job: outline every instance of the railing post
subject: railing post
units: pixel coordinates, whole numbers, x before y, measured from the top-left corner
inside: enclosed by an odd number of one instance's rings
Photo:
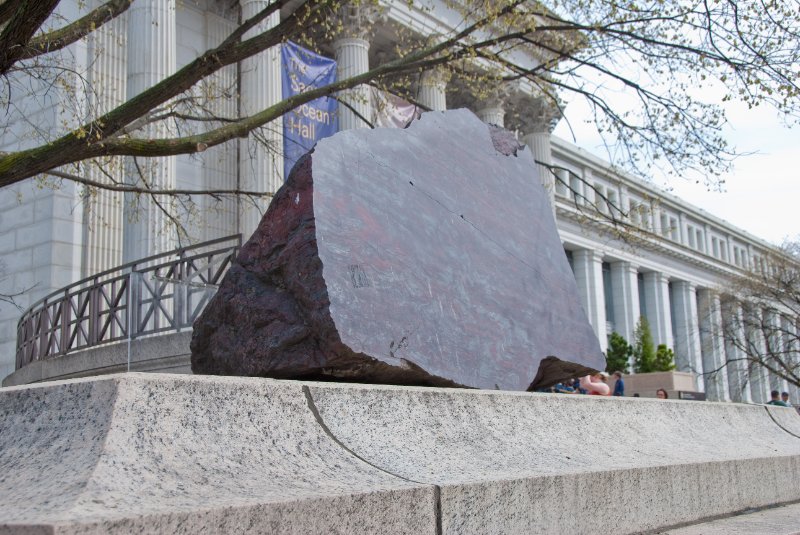
[[[58,354],[65,356],[68,350],[69,332],[69,312],[70,308],[69,295],[69,289],[67,288],[64,292],[62,299],[60,319],[61,323],[60,350]]]
[[[39,314],[39,335],[40,341],[38,351],[37,360],[41,360],[46,356],[48,343],[47,340],[47,330],[44,325],[46,319],[49,315],[48,301],[45,301]]]
[[[128,320],[128,339],[131,340],[138,330],[138,302],[138,290],[137,286],[138,282],[138,273],[132,267],[129,274],[128,291],[128,295],[126,301]]]
[[[175,307],[175,328],[179,333],[181,328],[185,326],[184,315],[188,307],[186,306],[187,290],[184,279],[186,270],[186,261],[182,253],[181,258],[178,264],[178,268],[175,273],[175,291],[172,292],[172,301]]]

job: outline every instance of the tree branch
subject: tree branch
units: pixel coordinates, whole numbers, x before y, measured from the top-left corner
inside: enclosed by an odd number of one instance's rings
[[[0,75],[6,74],[17,61],[24,55],[27,45],[32,37],[54,10],[60,0],[24,0],[15,6],[16,8],[0,34]]]
[[[182,189],[152,189],[148,187],[140,187],[124,184],[105,183],[79,176],[74,174],[56,170],[53,170],[46,173],[55,177],[67,180],[90,187],[111,191],[140,194],[174,196],[189,195],[198,195],[221,196],[226,195],[237,196],[260,197],[272,197],[275,192],[270,192],[234,189],[206,189],[202,190]]]
[[[29,59],[62,49],[85,37],[98,28],[122,14],[130,7],[132,0],[111,0],[76,21],[62,28],[32,38],[25,47],[19,59]]]

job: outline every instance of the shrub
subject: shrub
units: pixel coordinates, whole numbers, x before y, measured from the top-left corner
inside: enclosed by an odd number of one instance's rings
[[[636,326],[633,351],[634,361],[634,371],[637,373],[647,373],[656,371],[656,351],[649,323],[644,316],[640,316]]]
[[[655,359],[655,371],[673,371],[676,367],[674,361],[674,352],[664,344],[661,344],[657,347]]]
[[[606,371],[610,373],[617,371],[628,374],[629,360],[633,352],[633,348],[624,337],[616,332],[612,332],[609,338],[608,347],[606,354]]]

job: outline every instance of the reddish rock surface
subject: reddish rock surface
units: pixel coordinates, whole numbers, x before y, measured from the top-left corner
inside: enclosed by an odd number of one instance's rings
[[[505,131],[486,126],[467,110],[428,113],[406,130],[389,129],[345,131],[320,142],[294,169],[195,326],[192,342],[192,370],[199,373],[525,390],[532,383],[542,386],[604,366],[604,357],[579,302],[576,285],[559,240],[547,197],[537,178],[532,156]]]

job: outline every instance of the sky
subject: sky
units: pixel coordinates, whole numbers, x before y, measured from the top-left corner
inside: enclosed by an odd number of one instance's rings
[[[729,123],[723,133],[730,144],[746,155],[737,158],[732,172],[722,177],[725,181],[722,191],[710,190],[706,185],[679,178],[649,177],[652,183],[756,236],[776,245],[780,244],[787,238],[800,240],[800,126],[789,128],[782,124],[775,111],[763,108],[750,110],[742,103],[730,103],[725,107]],[[568,104],[565,112],[575,136],[564,119],[560,123],[553,134],[574,143],[602,159],[608,160],[599,135],[593,126],[585,123],[588,111],[582,101],[576,101]]]

